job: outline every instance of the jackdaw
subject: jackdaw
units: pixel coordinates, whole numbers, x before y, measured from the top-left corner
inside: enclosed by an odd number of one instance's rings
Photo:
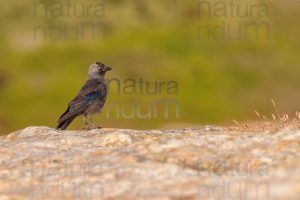
[[[113,68],[107,66],[100,62],[96,62],[89,67],[88,75],[88,79],[81,89],[77,95],[68,105],[67,109],[60,117],[57,123],[56,129],[65,130],[71,122],[78,116],[82,115],[84,123],[85,123],[86,129],[90,129],[88,119],[91,125],[91,128],[99,128],[95,124],[92,118],[92,114],[99,114],[106,100],[108,90],[106,81],[104,77],[105,73]]]

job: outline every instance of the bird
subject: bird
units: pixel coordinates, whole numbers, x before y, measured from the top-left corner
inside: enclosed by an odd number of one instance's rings
[[[101,127],[96,126],[92,118],[92,115],[97,114],[99,115],[103,106],[104,106],[107,97],[108,91],[107,81],[106,83],[105,76],[106,72],[112,70],[112,68],[100,62],[97,62],[90,65],[88,72],[88,79],[82,87],[77,95],[72,99],[68,105],[68,107],[64,113],[58,118],[56,129],[59,130],[65,130],[72,122],[75,118],[81,115],[83,119],[85,125],[85,129],[96,129]]]

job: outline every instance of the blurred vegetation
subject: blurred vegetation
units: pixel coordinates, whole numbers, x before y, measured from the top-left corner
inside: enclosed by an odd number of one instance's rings
[[[55,127],[57,119],[66,108],[67,104],[76,94],[86,79],[88,66],[92,63],[99,60],[112,67],[113,71],[106,78],[130,79],[137,80],[141,78],[152,83],[156,81],[176,81],[178,85],[178,94],[146,95],[118,95],[115,86],[111,88],[105,109],[112,106],[135,102],[140,102],[142,113],[147,111],[148,102],[161,98],[176,99],[180,105],[180,117],[176,119],[174,107],[170,108],[170,114],[167,119],[160,114],[164,111],[162,106],[158,106],[160,115],[156,118],[145,119],[133,118],[129,119],[113,116],[107,117],[104,111],[96,121],[101,125],[107,127],[122,127],[142,129],[153,128],[165,128],[210,123],[229,123],[234,119],[241,121],[254,119],[253,109],[270,115],[272,108],[270,101],[271,96],[277,101],[280,109],[287,113],[293,113],[299,109],[300,64],[300,30],[299,26],[300,12],[300,3],[296,1],[245,1],[239,4],[243,13],[246,5],[255,5],[264,2],[268,9],[268,16],[260,17],[256,15],[247,18],[209,16],[209,11],[205,4],[200,6],[198,1],[158,0],[148,1],[144,0],[124,1],[118,0],[96,1],[69,1],[76,6],[77,11],[89,3],[95,7],[100,3],[104,2],[103,16],[94,13],[84,17],[72,17],[54,16],[46,16],[43,5],[36,6],[37,1],[20,1],[13,0],[0,2],[0,107],[0,133],[4,134],[27,126],[40,125]],[[265,22],[270,26],[269,36],[261,35],[257,38],[253,34],[245,39],[215,39],[199,36],[198,27],[215,27],[225,22],[234,27],[233,33],[237,34],[238,24],[242,24],[246,21]],[[98,23],[102,30],[95,40],[87,35],[82,39],[59,39],[44,38],[40,31],[34,39],[34,28],[38,26],[50,27],[58,24],[77,25],[84,21]],[[80,128],[84,125],[78,118],[69,128]],[[226,1],[210,1],[213,7],[213,2],[228,2]],[[47,1],[50,5],[58,1]],[[55,8],[49,6],[48,11]]]

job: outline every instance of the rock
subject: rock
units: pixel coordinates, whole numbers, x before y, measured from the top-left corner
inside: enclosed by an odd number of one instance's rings
[[[102,137],[101,136],[100,142],[99,144],[103,146],[126,146],[132,143],[130,136],[122,133],[123,132],[114,131],[116,132],[109,133]]]
[[[174,130],[140,130],[118,129],[103,129],[86,131],[82,130],[74,131],[59,131],[46,127],[29,127],[0,138],[0,199],[160,199],[287,199],[298,199],[300,190],[300,130],[285,129],[270,133],[232,130],[215,126],[199,126],[190,128]]]

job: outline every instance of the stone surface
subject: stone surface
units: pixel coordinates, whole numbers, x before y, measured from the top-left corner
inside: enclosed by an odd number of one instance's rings
[[[177,199],[300,199],[300,130],[283,129],[274,133],[241,131],[211,126],[204,126],[174,130],[143,130],[107,129],[84,131],[58,131],[45,127],[28,127],[23,130],[12,133],[0,139],[0,199],[130,199],[157,199],[162,200]]]

